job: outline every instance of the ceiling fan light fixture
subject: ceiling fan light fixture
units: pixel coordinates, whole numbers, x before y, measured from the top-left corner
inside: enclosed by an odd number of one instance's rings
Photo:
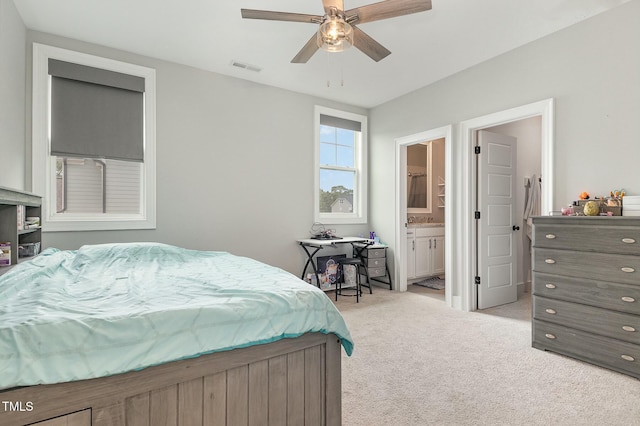
[[[325,15],[315,15],[264,10],[241,9],[242,17],[246,19],[256,19],[308,23],[319,25],[317,32],[310,37],[290,63],[304,64],[320,49],[330,52],[340,52],[354,46],[377,63],[388,56],[391,52],[359,28],[360,24],[382,20],[426,11],[432,9],[432,0],[385,0],[344,11],[344,0],[321,0]]]
[[[345,50],[353,45],[353,37],[354,33],[353,28],[350,24],[345,21],[343,17],[334,12],[326,17],[320,26],[317,35],[317,43],[320,48],[329,52],[340,52]]]

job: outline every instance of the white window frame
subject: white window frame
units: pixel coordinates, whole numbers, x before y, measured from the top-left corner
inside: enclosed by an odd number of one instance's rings
[[[367,207],[368,203],[367,196],[367,148],[368,144],[367,121],[367,117],[363,115],[352,113],[320,106],[315,106],[314,117],[315,146],[314,151],[314,222],[319,222],[325,224],[360,224],[367,223]],[[353,204],[353,211],[350,213],[320,213],[320,171],[321,167],[320,162],[320,114],[351,120],[361,123],[361,137],[359,141],[355,141],[354,150],[354,164],[356,171]]]
[[[156,78],[154,69],[46,45],[34,43],[33,48],[32,162],[33,192],[43,196],[41,219],[43,232],[140,229],[156,229],[156,137],[155,133],[156,109]],[[48,73],[48,62],[50,58],[142,77],[145,79],[144,108],[144,162],[142,166],[141,209],[140,214],[78,213],[56,214],[56,206],[55,157],[50,155],[50,77]]]

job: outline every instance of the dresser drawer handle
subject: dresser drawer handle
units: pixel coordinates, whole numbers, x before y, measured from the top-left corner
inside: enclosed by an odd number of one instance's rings
[[[544,236],[548,239],[555,239],[556,237],[556,235],[554,234],[547,234]]]
[[[634,357],[629,355],[624,354],[620,356],[622,357],[621,358],[627,361],[635,361],[635,359]]]
[[[545,312],[549,314],[555,315],[557,313],[554,309],[548,308],[544,310],[546,311]]]
[[[549,283],[545,284],[545,287],[549,289],[555,289],[556,287],[556,285],[552,283]]]
[[[623,238],[622,241],[623,243],[632,244],[636,242],[636,240],[632,238]]]
[[[622,267],[621,270],[626,273],[631,273],[635,272],[635,269],[630,267]]]
[[[550,333],[546,333],[545,336],[546,338],[551,339],[556,339],[556,336],[555,335]]]
[[[550,264],[554,264],[557,262],[553,259],[549,258],[547,259],[545,259],[545,263]]]
[[[635,299],[632,297],[625,296],[621,298],[622,301],[632,303],[630,302],[635,302]]]

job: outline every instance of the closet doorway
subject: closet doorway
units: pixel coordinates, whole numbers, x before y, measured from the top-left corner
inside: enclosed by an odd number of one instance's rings
[[[463,163],[468,164],[468,186],[462,192],[464,211],[470,211],[468,225],[462,228],[462,239],[470,242],[466,250],[469,255],[462,265],[462,277],[468,277],[467,285],[461,286],[463,310],[473,310],[490,307],[478,305],[479,293],[492,287],[490,291],[495,291],[499,283],[492,282],[487,263],[483,263],[480,248],[487,248],[489,243],[486,239],[481,239],[483,222],[474,214],[486,194],[481,193],[488,177],[480,173],[476,160],[475,148],[478,144],[478,135],[481,130],[488,130],[498,133],[511,133],[523,140],[518,143],[522,165],[515,175],[515,187],[519,194],[514,203],[515,216],[513,226],[520,226],[519,235],[526,235],[526,230],[523,221],[525,181],[535,176],[542,178],[539,214],[546,215],[551,211],[553,196],[553,98],[543,101],[500,112],[461,123],[462,146],[469,147],[463,153]],[[525,263],[528,249],[525,245],[527,238],[518,238],[518,242],[514,246],[518,253],[516,260],[519,264],[514,282],[519,288],[520,293],[528,289],[530,264]],[[535,143],[526,143],[522,135],[528,133],[514,130],[527,125],[538,129]],[[528,162],[527,155],[539,159]],[[484,213],[486,219],[487,212],[480,211],[480,218]],[[505,293],[514,289],[505,287]]]
[[[530,215],[541,215],[540,207],[541,159],[541,146],[542,116],[537,116],[531,117],[484,129],[478,132],[489,132],[503,136],[515,138],[517,150],[515,166],[513,170],[514,189],[513,198],[513,210],[512,223],[509,223],[510,231],[513,241],[512,248],[515,266],[513,276],[514,292],[516,296],[513,301],[519,300],[522,295],[531,291],[531,255],[530,251],[531,235],[530,222],[526,219]],[[482,309],[483,305],[479,299],[477,308]]]
[[[396,205],[395,272],[396,284],[395,289],[399,291],[407,291],[407,281],[411,281],[408,274],[408,263],[410,255],[414,255],[408,236],[408,230],[417,226],[427,228],[431,217],[431,223],[443,223],[444,239],[433,237],[426,240],[426,249],[430,241],[433,253],[444,244],[444,250],[437,250],[438,254],[429,260],[435,265],[444,262],[444,274],[439,274],[445,277],[445,301],[451,307],[451,283],[446,278],[451,268],[451,250],[450,233],[446,231],[451,221],[450,201],[447,195],[449,191],[445,182],[450,181],[451,169],[451,147],[452,125],[439,128],[396,139]],[[407,152],[410,145],[428,144],[429,141],[437,141],[437,145],[428,145],[432,160],[437,156],[439,164],[432,167],[431,171],[431,197],[430,212],[426,204],[424,210],[414,207],[408,209],[409,193],[411,182],[409,174],[416,172],[407,164]],[[440,259],[443,254],[445,259]]]

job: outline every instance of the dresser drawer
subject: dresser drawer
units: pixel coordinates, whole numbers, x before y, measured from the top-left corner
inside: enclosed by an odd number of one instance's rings
[[[366,258],[366,266],[369,268],[385,267],[385,259],[384,257],[382,258]]]
[[[533,240],[534,246],[540,247],[566,249],[583,251],[640,255],[640,227],[630,226],[574,225],[536,225]]]
[[[582,278],[578,278],[534,272],[533,277],[533,295],[574,302],[640,315],[640,286],[634,285],[613,283]]]
[[[372,278],[377,277],[386,276],[386,273],[385,266],[381,266],[383,267],[367,268],[368,277]]]
[[[570,251],[541,248],[535,247],[533,251],[533,270],[539,272],[600,280],[630,284],[640,285],[640,256]]]
[[[364,249],[362,252],[362,256],[366,258],[372,259],[375,258],[379,259],[380,258],[385,258],[385,254],[386,250],[385,248],[370,248],[368,249]]]
[[[625,341],[631,343],[640,344],[640,316],[608,310],[600,308],[563,301],[534,296],[533,301],[533,315],[534,319],[542,320],[592,333]]]
[[[533,320],[533,341],[532,346],[538,349],[549,350],[621,372],[640,379],[640,346],[610,338],[599,336],[539,320]]]

